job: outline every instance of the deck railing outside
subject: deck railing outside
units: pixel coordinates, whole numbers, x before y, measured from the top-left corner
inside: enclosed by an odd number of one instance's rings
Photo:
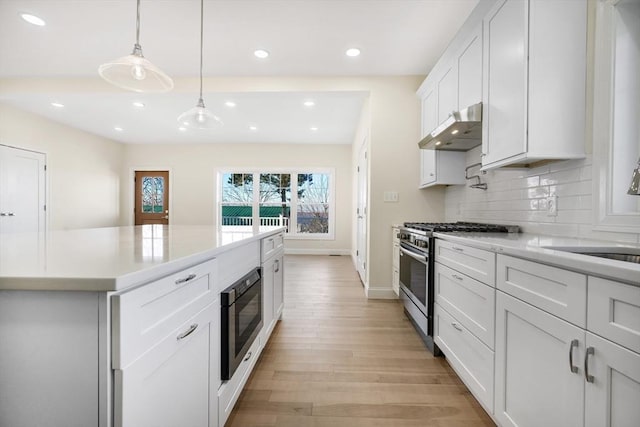
[[[253,227],[253,217],[226,216],[222,216],[222,229],[225,230],[238,231]],[[280,217],[260,217],[259,220],[260,230],[268,230],[269,228],[286,227],[288,230],[289,222],[289,217],[278,216]]]

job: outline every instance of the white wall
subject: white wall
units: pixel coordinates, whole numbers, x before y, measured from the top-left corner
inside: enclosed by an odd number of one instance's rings
[[[0,144],[46,153],[47,162],[48,208],[49,230],[113,226],[119,225],[120,215],[120,179],[124,148],[122,144],[59,124],[0,103]]]
[[[269,144],[205,144],[137,145],[129,144],[126,149],[121,203],[123,207],[122,224],[133,224],[133,190],[132,171],[136,168],[168,168],[170,172],[170,223],[183,225],[214,224],[215,205],[217,198],[216,171],[222,168],[233,170],[276,168],[331,168],[335,169],[336,207],[335,240],[300,240],[288,239],[286,245],[287,251],[305,250],[313,252],[349,254],[351,246],[351,204],[352,194],[351,145]]]

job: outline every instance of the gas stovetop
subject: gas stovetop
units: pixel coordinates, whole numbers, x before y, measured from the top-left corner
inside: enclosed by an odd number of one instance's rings
[[[511,225],[488,224],[468,222],[444,223],[405,222],[403,227],[410,229],[429,233],[434,232],[487,232],[510,233],[515,233],[519,232],[519,226]]]

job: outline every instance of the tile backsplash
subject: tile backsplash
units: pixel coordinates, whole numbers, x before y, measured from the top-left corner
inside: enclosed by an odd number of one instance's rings
[[[553,162],[529,169],[500,169],[481,174],[479,168],[469,169],[469,175],[480,174],[481,181],[487,183],[487,190],[477,189],[459,185],[447,187],[445,195],[445,215],[447,221],[469,221],[512,224],[519,225],[524,232],[624,242],[640,243],[640,233],[628,233],[602,232],[593,230],[592,158],[589,154],[585,159]],[[480,161],[480,147],[467,153],[467,166]],[[557,216],[550,216],[549,211],[549,197],[554,195],[557,202]],[[469,180],[470,185],[477,180]]]

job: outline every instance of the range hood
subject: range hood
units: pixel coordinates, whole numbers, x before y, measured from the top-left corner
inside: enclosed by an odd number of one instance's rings
[[[432,149],[446,151],[467,151],[481,144],[482,132],[482,103],[477,103],[465,109],[453,113],[439,126],[421,140],[418,144],[421,149]]]

